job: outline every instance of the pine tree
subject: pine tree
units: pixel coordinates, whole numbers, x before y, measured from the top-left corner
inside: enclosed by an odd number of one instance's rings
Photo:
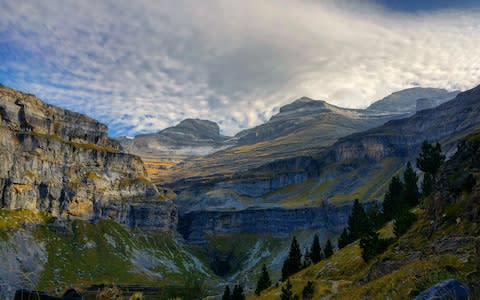
[[[282,294],[280,295],[280,299],[283,300],[293,300],[292,284],[291,283],[289,279],[288,279],[286,283],[286,286],[282,287],[281,290]]]
[[[422,145],[422,148],[420,153],[416,160],[418,168],[424,172],[433,175],[434,178],[440,167],[445,159],[445,157],[442,153],[441,146],[438,142],[434,145],[430,144],[425,140]]]
[[[407,209],[405,209],[395,217],[394,222],[394,232],[397,237],[397,238],[407,232],[407,231],[415,221],[416,219],[416,215],[411,212]]]
[[[384,252],[387,247],[388,247],[389,241],[384,239],[380,239],[378,233],[372,229],[369,233],[360,240],[360,247],[362,250],[362,257],[366,263],[367,262],[377,255]]]
[[[233,300],[245,300],[246,298],[244,294],[243,287],[240,285],[235,285],[232,295],[230,299]]]
[[[322,250],[320,245],[319,238],[317,234],[315,234],[313,239],[310,251],[310,257],[313,263],[315,264],[319,262],[322,258]]]
[[[351,214],[348,220],[348,231],[350,234],[350,240],[352,241],[356,240],[361,237],[368,232],[371,226],[369,222],[368,218],[363,208],[358,199],[355,199]]]
[[[305,252],[302,267],[302,269],[304,269],[308,267],[313,264],[311,257],[311,253],[309,249],[307,248],[306,247]]]
[[[384,220],[382,212],[380,208],[377,203],[374,203],[368,211],[367,216],[371,225],[374,229],[378,229],[379,228],[384,224]]]
[[[408,162],[404,174],[405,189],[404,193],[405,201],[408,206],[409,207],[413,207],[417,205],[418,205],[420,196],[417,185],[418,177],[414,170],[413,170],[412,166],[410,162]]]
[[[442,153],[441,146],[438,142],[434,145],[424,141],[422,145],[421,151],[416,161],[417,167],[424,172],[424,179],[422,185],[422,192],[425,197],[431,194],[433,187],[433,183],[435,180],[436,175],[440,167],[444,161],[445,157]]]
[[[386,221],[392,220],[395,215],[403,205],[404,193],[404,186],[399,177],[394,175],[391,180],[388,190],[385,195],[383,203],[383,212],[385,220]]]
[[[222,297],[222,300],[231,300],[231,294],[229,286],[227,285],[224,291],[224,293]]]
[[[305,300],[309,300],[313,299],[313,298],[315,291],[315,287],[312,281],[308,281],[306,286],[303,288],[302,293],[302,298]]]
[[[330,241],[330,239],[327,240],[323,253],[324,251],[325,258],[329,258],[333,253],[333,249],[332,245]]]
[[[282,280],[283,280],[287,279],[290,275],[294,274],[301,270],[302,266],[301,260],[302,256],[298,242],[297,243],[296,237],[293,237],[290,249],[288,256],[284,262],[282,269]]]
[[[258,280],[257,285],[255,292],[256,295],[260,295],[262,291],[270,287],[272,283],[267,269],[265,264],[263,264],[262,271],[262,272]]]
[[[349,234],[347,230],[347,228],[344,228],[340,237],[338,241],[338,248],[341,249],[348,245],[351,241],[350,240]]]

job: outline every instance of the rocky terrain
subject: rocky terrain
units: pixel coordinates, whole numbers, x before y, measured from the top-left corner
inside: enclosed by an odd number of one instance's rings
[[[22,209],[45,212],[54,216],[79,218],[84,220],[111,219],[130,226],[153,226],[160,229],[174,227],[176,222],[175,208],[171,203],[159,201],[157,188],[148,179],[142,162],[139,157],[123,153],[119,144],[107,136],[107,126],[83,115],[58,108],[44,103],[33,95],[26,94],[1,86],[0,91],[0,160],[3,166],[0,172],[0,191],[1,207],[9,210]],[[147,200],[156,202],[145,211],[139,203]]]

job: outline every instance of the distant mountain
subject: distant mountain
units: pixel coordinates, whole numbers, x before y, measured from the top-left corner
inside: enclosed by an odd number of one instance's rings
[[[438,105],[454,98],[460,91],[454,91],[450,92],[444,89],[430,88],[424,88],[416,87],[395,92],[384,98],[372,104],[366,109],[370,111],[406,113],[412,113],[419,110],[430,108],[432,108]]]
[[[220,134],[220,129],[217,123],[208,120],[192,119],[185,119],[175,126],[167,128],[156,133],[139,135],[132,139],[124,137],[119,139],[120,143],[128,152],[146,156],[152,155],[153,156],[167,157],[172,155],[177,156],[199,156],[211,153],[227,146],[227,142],[230,138]]]
[[[315,100],[305,97],[303,97],[280,108],[279,113],[271,117],[269,121],[261,125],[242,131],[235,136],[238,145],[251,144],[263,141],[272,140],[293,133],[298,134],[302,133],[303,139],[309,139],[308,134],[312,137],[321,137],[325,140],[330,140],[330,136],[336,138],[353,131],[362,130],[380,124],[394,116],[360,110],[348,109],[335,106],[321,100]]]

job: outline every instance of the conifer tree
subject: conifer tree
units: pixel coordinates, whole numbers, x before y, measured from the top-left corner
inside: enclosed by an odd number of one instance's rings
[[[416,161],[417,163],[417,167],[424,172],[432,175],[435,177],[440,167],[445,159],[445,157],[442,153],[441,146],[438,142],[435,145],[431,144],[424,140],[421,151]]]
[[[380,239],[379,234],[375,231],[371,229],[360,241],[360,247],[362,250],[362,257],[366,263],[367,262],[377,255],[384,252],[388,245],[390,240]]]
[[[386,222],[392,220],[395,215],[403,205],[402,203],[404,199],[404,186],[399,177],[394,175],[391,180],[388,190],[385,195],[383,203],[383,213]]]
[[[272,283],[267,269],[265,264],[263,264],[262,268],[262,272],[258,280],[255,292],[256,295],[260,295],[262,291],[270,287]]]
[[[294,298],[293,296],[292,285],[289,279],[288,279],[286,283],[286,286],[282,287],[281,290],[282,294],[281,292],[280,299],[283,300],[293,300]]]
[[[416,219],[416,215],[408,210],[409,209],[405,209],[402,211],[395,217],[394,222],[394,233],[397,237],[397,238],[407,232],[407,231],[415,221]]]
[[[308,281],[307,284],[302,291],[302,298],[305,300],[309,300],[313,299],[313,298],[315,291],[315,287],[312,281]]]
[[[351,241],[350,240],[349,234],[347,230],[347,228],[344,228],[340,237],[338,241],[338,248],[341,249],[348,245]]]
[[[322,250],[320,245],[319,238],[317,234],[315,234],[313,239],[310,251],[310,257],[313,263],[315,264],[319,262],[322,258]]]
[[[417,205],[418,205],[419,201],[420,194],[419,193],[417,184],[418,178],[417,174],[414,171],[410,162],[408,162],[404,174],[405,191],[404,192],[405,201],[408,206],[409,207],[413,207]]]
[[[367,216],[371,225],[374,229],[378,229],[379,228],[384,224],[384,220],[382,212],[380,208],[377,203],[374,203],[368,211],[367,214]]]
[[[333,249],[330,239],[327,240],[323,253],[324,251],[325,258],[329,258],[333,253]]]
[[[231,300],[231,294],[229,286],[227,285],[225,288],[224,293],[222,297],[222,300]]]
[[[425,173],[424,178],[422,184],[422,192],[425,197],[431,194],[433,187],[433,182],[435,181],[435,177],[440,167],[444,161],[445,157],[442,153],[441,146],[438,142],[434,145],[424,141],[422,147],[420,154],[417,158],[416,163],[418,168]]]
[[[246,298],[244,294],[243,287],[239,284],[240,285],[235,285],[233,292],[230,299],[233,300],[245,300]]]
[[[282,267],[282,280],[283,280],[287,279],[290,275],[294,274],[301,270],[302,266],[301,260],[302,256],[299,245],[296,239],[296,237],[293,237],[289,253]]]
[[[351,214],[348,220],[348,231],[350,235],[350,241],[356,240],[361,237],[368,232],[371,226],[369,222],[368,218],[363,208],[358,199],[355,199]]]

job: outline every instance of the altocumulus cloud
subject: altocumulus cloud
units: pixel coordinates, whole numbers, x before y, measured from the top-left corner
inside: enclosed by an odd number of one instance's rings
[[[36,94],[48,102],[93,116],[108,124],[113,135],[156,131],[190,117],[209,119],[219,122],[225,134],[233,134],[242,128],[254,126],[268,119],[281,106],[300,96],[307,96],[347,107],[363,107],[393,91],[414,86],[427,86],[451,89],[466,89],[480,83],[480,12],[473,10],[444,10],[404,13],[389,11],[371,3],[348,1],[294,1],[278,0],[248,1],[190,1],[176,0],[150,1],[98,0],[78,1],[50,0],[3,0],[0,5],[0,82]]]

